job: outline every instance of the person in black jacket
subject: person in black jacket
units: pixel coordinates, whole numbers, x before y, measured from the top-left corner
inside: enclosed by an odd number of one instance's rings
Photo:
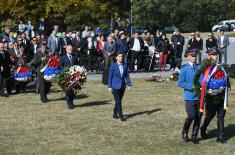
[[[84,65],[87,61],[87,55],[84,51],[84,40],[85,39],[81,38],[79,30],[78,32],[77,30],[75,38],[73,38],[73,42],[72,45],[74,49],[73,54],[73,55],[78,57],[79,59],[79,63],[80,65]]]
[[[3,80],[3,74],[2,73],[4,68],[3,67],[3,62],[4,60],[2,54],[0,54],[0,96],[3,96],[4,95]],[[0,43],[0,51],[2,51],[3,47],[2,43]]]
[[[169,52],[169,41],[166,35],[167,34],[162,34],[160,37],[160,39],[157,46],[157,50],[159,51],[160,55],[159,70],[162,71],[162,66],[164,71],[165,71],[166,64]]]
[[[11,65],[10,54],[6,51],[4,51],[4,47],[3,43],[0,43],[0,58],[1,56],[0,61],[1,59],[0,68],[1,73],[0,78],[0,92],[1,96],[5,95],[4,92],[4,79],[6,82],[7,95],[6,96],[10,95],[12,90],[11,83]]]
[[[209,33],[208,35],[208,39],[206,41],[206,47],[207,51],[208,51],[213,48],[217,48],[217,39],[215,38],[214,37],[212,33]]]
[[[44,44],[42,43],[39,48],[39,49],[35,55],[34,54],[34,58],[31,62],[31,65],[34,65],[37,71],[37,73],[39,85],[40,98],[42,102],[43,103],[49,102],[48,101],[47,94],[49,93],[51,85],[51,82],[44,79],[43,74],[41,71],[41,70],[44,66],[43,67],[43,62],[46,58],[46,44]]]
[[[97,71],[97,66],[98,52],[96,46],[97,48],[97,42],[94,37],[93,37],[91,33],[89,33],[87,37],[86,39],[85,37],[84,44],[84,50],[87,54],[88,58],[88,63],[85,63],[85,66],[88,71],[90,70],[92,73],[94,69],[95,70]]]
[[[62,51],[61,56],[65,55],[66,53],[66,46],[68,45],[72,45],[73,42],[72,41],[69,37],[68,39],[66,32],[62,32]]]
[[[201,57],[203,49],[203,40],[200,36],[200,34],[198,30],[195,34],[195,36],[197,43],[195,48],[198,49],[197,57],[197,61],[195,61],[199,64],[201,64]]]
[[[61,56],[60,63],[60,67],[63,68],[68,67],[74,65],[78,65],[78,57],[76,55],[72,55],[73,49],[74,48],[70,45],[69,44],[66,48],[66,53],[62,58]],[[75,95],[72,91],[68,92],[66,94],[66,99],[68,107],[68,109],[74,109],[74,104],[73,102]]]
[[[25,52],[26,56],[27,62],[31,62],[34,57],[34,56],[37,52],[37,50],[39,46],[37,42],[37,38],[35,36],[32,40],[32,42],[29,46],[29,48],[26,52],[26,54]]]
[[[138,32],[136,32],[135,31],[134,36],[130,41],[131,55],[131,64],[130,68],[132,72],[133,72],[135,68],[134,69],[135,63],[136,58],[137,60],[137,66],[138,64],[137,70],[141,69],[143,65],[141,64],[143,64],[142,57],[142,52],[144,48],[144,42],[142,38],[140,37],[139,36]]]
[[[175,69],[176,71],[181,68],[182,57],[184,42],[185,44],[185,40],[184,38],[180,33],[179,29],[176,29],[175,34],[172,36],[171,40],[173,44],[172,46],[174,51],[175,51],[176,58],[175,62],[176,60],[176,67]]]

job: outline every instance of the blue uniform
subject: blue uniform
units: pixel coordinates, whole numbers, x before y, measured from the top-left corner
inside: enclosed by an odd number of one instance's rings
[[[199,95],[197,94],[193,91],[194,77],[198,70],[198,66],[194,65],[196,67],[191,66],[189,63],[187,64],[183,67],[181,68],[178,80],[178,87],[183,88],[184,90],[184,100],[199,100]]]
[[[194,121],[192,135],[193,142],[196,142],[196,138],[199,130],[200,125],[201,115],[199,112],[199,96],[193,89],[194,82],[194,78],[198,70],[198,66],[197,65],[188,63],[183,67],[181,68],[178,80],[178,87],[183,88],[184,90],[185,109],[187,114],[187,119],[186,117],[182,133],[182,137],[187,143],[188,139],[188,131],[192,122]]]

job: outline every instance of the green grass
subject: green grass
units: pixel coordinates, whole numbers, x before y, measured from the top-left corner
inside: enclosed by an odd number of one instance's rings
[[[235,153],[235,109],[234,104],[231,104],[225,119],[225,124],[227,136],[227,144],[222,145],[215,142],[216,140],[216,120],[214,119],[209,127],[211,138],[206,140],[200,139],[200,144],[184,143],[181,138],[181,132],[185,116],[184,107],[184,103],[182,99],[182,90],[177,88],[176,82],[168,81],[163,83],[151,82],[147,82],[143,79],[133,80],[134,87],[130,90],[126,90],[123,102],[123,109],[124,113],[128,119],[125,123],[112,119],[112,114],[114,102],[111,93],[98,81],[89,81],[84,89],[79,94],[74,103],[78,106],[73,110],[68,110],[66,106],[65,100],[61,99],[61,92],[58,92],[58,87],[54,86],[48,97],[51,101],[46,104],[40,103],[39,96],[32,93],[21,94],[6,98],[0,98],[0,155],[15,154],[26,155],[30,154],[63,155],[79,154],[84,155],[92,155],[94,154],[107,155],[117,154],[122,155],[129,154],[180,155],[192,155],[196,154],[219,155],[231,155]],[[235,90],[230,91],[230,103],[235,102]]]

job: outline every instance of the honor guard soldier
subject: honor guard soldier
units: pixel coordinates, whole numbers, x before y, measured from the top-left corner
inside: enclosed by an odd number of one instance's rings
[[[195,64],[196,61],[197,49],[190,49],[185,52],[185,57],[187,57],[188,61],[188,62],[185,66],[181,68],[178,81],[178,87],[183,88],[184,90],[185,109],[187,114],[183,128],[182,135],[183,140],[186,142],[188,142],[189,141],[188,136],[188,131],[192,122],[194,121],[192,133],[192,140],[194,144],[197,144],[198,143],[197,139],[197,135],[199,130],[200,124],[200,119],[201,117],[199,111],[199,95],[196,93],[195,93],[193,89],[194,85],[194,77],[197,72],[198,68]]]
[[[200,101],[200,111],[203,112],[204,108],[204,101],[205,103],[205,115],[206,115],[203,123],[200,129],[201,131],[201,135],[202,139],[207,137],[206,131],[208,126],[215,115],[217,114],[217,125],[218,131],[217,142],[221,143],[225,143],[224,134],[224,117],[227,109],[228,103],[228,89],[230,86],[229,79],[226,72],[224,68],[221,64],[218,63],[218,58],[219,52],[216,48],[212,48],[207,50],[207,52],[210,58],[209,59],[205,59],[202,63],[201,69],[200,69],[195,78],[195,86],[197,85],[198,89],[201,94]]]

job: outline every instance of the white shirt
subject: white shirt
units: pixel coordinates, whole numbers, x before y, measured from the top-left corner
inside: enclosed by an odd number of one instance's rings
[[[34,47],[34,55],[37,51],[37,44],[35,44]]]
[[[122,78],[123,74],[123,64],[122,63],[118,63],[117,61],[117,65],[118,64],[121,76]]]
[[[195,69],[194,66],[195,68],[195,64],[191,62],[188,62],[193,69]]]
[[[87,37],[88,33],[88,31],[84,30],[82,33],[82,38],[83,38]]]
[[[92,38],[88,38],[88,49],[92,49]]]
[[[14,48],[15,53],[17,57],[19,57],[19,53],[17,49]]]
[[[135,38],[134,40],[134,44],[132,48],[133,51],[139,51],[137,52],[141,51],[141,48],[139,39]]]
[[[224,35],[221,35],[221,45],[223,45],[224,37]]]

